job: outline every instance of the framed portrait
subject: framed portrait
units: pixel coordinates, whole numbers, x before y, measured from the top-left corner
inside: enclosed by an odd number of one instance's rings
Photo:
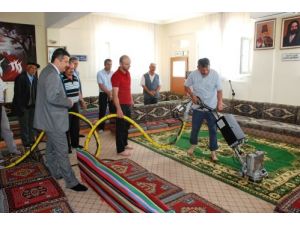
[[[28,62],[36,62],[37,59],[36,54],[36,48],[35,27],[34,25],[22,24],[14,23],[0,22],[0,75],[4,81],[14,81],[17,76],[22,72]]]
[[[51,62],[51,58],[54,51],[59,48],[62,48],[66,50],[66,47],[64,46],[48,46],[47,48],[48,62],[50,63]]]
[[[300,15],[299,15],[295,17],[283,18],[282,21],[281,40],[281,49],[295,48],[299,48],[300,46]]]
[[[276,21],[275,19],[271,19],[269,20],[259,21],[255,23],[255,34],[254,49],[257,50],[269,49],[273,49],[275,44],[275,31]]]

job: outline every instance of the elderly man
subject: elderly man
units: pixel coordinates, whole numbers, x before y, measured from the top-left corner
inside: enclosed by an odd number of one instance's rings
[[[193,71],[188,77],[184,84],[186,92],[190,95],[194,104],[198,104],[198,97],[208,106],[213,109],[217,109],[218,111],[222,111],[223,107],[222,96],[222,90],[220,78],[218,74],[214,69],[210,69],[210,63],[208,58],[203,58],[198,60],[198,70]],[[189,155],[193,155],[194,150],[197,145],[198,141],[198,135],[204,118],[207,122],[209,133],[209,148],[211,152],[211,157],[212,161],[217,161],[216,150],[218,149],[217,138],[217,131],[216,120],[214,116],[211,112],[200,109],[194,109],[192,116],[192,129],[190,139],[191,148],[187,151]]]
[[[73,65],[74,69],[74,73],[73,71],[74,74],[77,78],[79,82],[80,87],[80,91],[82,95],[82,86],[81,84],[79,71],[77,69],[79,65],[79,60],[78,58],[73,56],[74,57],[70,57],[69,63]]]
[[[34,127],[41,130],[45,131],[47,136],[46,157],[46,164],[52,175],[57,179],[64,178],[67,187],[75,191],[86,191],[87,189],[85,186],[79,183],[71,167],[68,156],[68,147],[66,135],[66,132],[69,128],[69,124],[68,109],[72,107],[74,103],[72,99],[66,96],[59,74],[64,72],[69,63],[69,53],[65,50],[61,48],[55,50],[52,56],[51,61],[42,71],[40,75],[37,89],[36,108],[34,119]]]
[[[149,67],[149,72],[148,72],[142,76],[141,81],[141,83],[140,83],[143,88],[144,100],[144,105],[152,104],[156,104],[158,102],[159,96],[159,91],[161,87],[161,82],[159,78],[159,75],[155,73],[156,68],[156,64],[152,63],[151,63]]]
[[[18,117],[21,130],[21,137],[24,148],[29,150],[35,139],[35,132],[33,127],[33,123],[35,107],[36,96],[38,79],[37,78],[37,70],[40,66],[40,65],[32,62],[28,62],[26,67],[26,71],[22,72],[15,80],[14,91],[13,103],[13,107],[15,112]]]

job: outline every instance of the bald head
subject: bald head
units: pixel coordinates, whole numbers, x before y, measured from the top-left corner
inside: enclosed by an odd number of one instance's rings
[[[122,56],[121,56],[119,60],[120,68],[125,71],[128,71],[130,67],[131,61],[129,57],[130,56],[124,55]]]

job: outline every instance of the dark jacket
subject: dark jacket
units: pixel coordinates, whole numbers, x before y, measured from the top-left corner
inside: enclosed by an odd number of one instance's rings
[[[26,108],[35,106],[36,95],[37,89],[37,81],[38,81],[36,76],[35,75],[31,85],[26,71],[23,71],[15,80],[14,90],[13,105],[13,109],[14,113],[18,116],[22,116]],[[30,103],[30,91],[32,94],[31,105]]]
[[[286,35],[283,40],[283,47],[294,46],[299,46],[300,44],[300,32],[298,32],[292,41],[293,42],[289,42],[289,35]]]

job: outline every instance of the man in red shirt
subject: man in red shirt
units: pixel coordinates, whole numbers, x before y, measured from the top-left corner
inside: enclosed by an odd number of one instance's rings
[[[118,117],[116,121],[116,145],[118,154],[124,156],[130,156],[130,151],[133,148],[128,146],[128,130],[130,126],[128,122],[123,119],[124,115],[128,117],[132,116],[130,108],[133,103],[131,93],[131,79],[129,71],[131,60],[127,55],[120,56],[119,63],[120,67],[118,69],[112,76],[111,80],[112,84],[113,98],[114,104],[115,104]]]

